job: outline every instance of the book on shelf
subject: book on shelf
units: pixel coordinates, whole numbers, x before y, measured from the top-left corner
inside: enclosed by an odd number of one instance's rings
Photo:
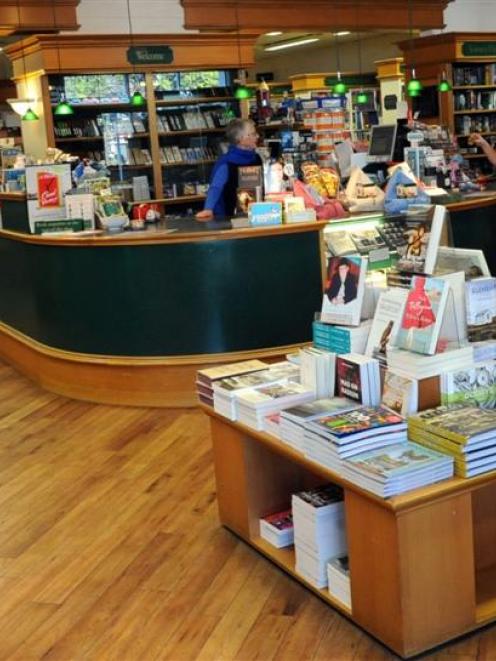
[[[450,407],[442,406],[422,412],[410,418],[408,422],[409,437],[416,442],[424,446],[454,457],[455,474],[462,477],[472,477],[496,469],[496,411],[492,409],[486,409],[461,405],[453,405]]]
[[[295,560],[295,570],[315,587],[321,588],[327,586],[327,563],[330,558],[347,552],[347,546],[343,495],[341,490],[333,485],[327,485],[292,495],[292,506],[294,530]]]
[[[327,275],[321,313],[321,321],[328,323],[352,326],[359,326],[364,294],[364,289],[367,266],[367,257],[350,256],[348,257],[330,257],[327,266]]]
[[[453,459],[445,454],[412,442],[405,442],[362,453],[343,461],[342,473],[344,477],[363,488],[384,498],[390,497],[411,490],[453,477],[454,471]]]
[[[472,368],[445,372],[441,374],[440,388],[441,392],[441,404],[448,406],[455,404],[462,404],[494,409],[496,406],[496,362],[490,361],[472,366]]]
[[[491,275],[486,259],[482,250],[469,249],[439,246],[437,255],[437,259],[435,269],[435,275],[441,275],[452,272],[461,271],[465,272],[465,279],[470,280],[474,278],[487,277]]]
[[[426,278],[414,276],[412,280],[412,285],[408,293],[403,315],[400,326],[398,330],[396,343],[398,347],[411,351],[431,355],[435,353],[439,341],[444,314],[450,288],[447,282],[438,278]]]
[[[276,548],[283,548],[293,545],[294,539],[294,527],[292,510],[291,509],[271,514],[260,519],[260,536]]]
[[[396,337],[401,324],[408,294],[407,290],[400,288],[392,288],[380,293],[371,326],[365,350],[365,354],[373,357],[377,359],[382,363],[387,362],[387,349],[389,345],[394,345],[396,341]]]
[[[385,371],[381,405],[405,417],[417,411],[418,407],[419,384],[417,380],[400,375],[389,369]]]
[[[433,274],[435,267],[440,240],[445,221],[446,209],[438,204],[430,207],[422,214],[407,214],[404,223],[402,243],[396,246],[399,257],[395,268],[400,271],[407,271],[419,274]]]
[[[359,406],[347,398],[333,397],[312,401],[293,407],[281,411],[279,437],[282,441],[297,450],[303,452],[304,450],[304,443],[305,425],[309,422],[321,417],[350,410]]]
[[[349,353],[338,356],[336,361],[337,377],[337,392],[340,397],[346,397],[354,401],[367,406],[374,406],[380,403],[380,377],[379,362],[375,359],[360,355],[360,354]]]
[[[349,559],[347,554],[343,554],[330,559],[327,564],[327,573],[329,594],[338,601],[351,610],[352,606],[351,597],[351,587],[350,576]]]
[[[335,374],[336,354],[318,349],[314,347],[306,347],[300,350],[300,355],[301,383],[313,390],[318,398],[329,397],[333,395],[335,390]]]
[[[470,280],[465,283],[466,317],[469,326],[481,326],[493,323],[496,317],[496,278],[490,277],[481,277]]]
[[[448,346],[443,352],[439,352],[433,355],[419,354],[395,347],[390,346],[387,353],[388,363],[388,368],[397,373],[404,376],[416,379],[423,379],[432,377],[440,374],[448,369],[461,369],[470,368],[474,362],[474,353],[471,345],[452,348]]]
[[[359,326],[353,327],[348,327],[330,324],[315,319],[312,325],[313,342],[315,347],[340,354],[347,353],[364,353],[372,323],[372,320],[361,321]]]

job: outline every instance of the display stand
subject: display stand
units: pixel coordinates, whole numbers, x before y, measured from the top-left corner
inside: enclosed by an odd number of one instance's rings
[[[308,459],[276,438],[222,417],[204,405],[203,410],[210,416],[220,522],[333,606],[403,657],[409,657],[484,625],[496,619],[496,471],[471,479],[455,478],[388,499],[381,499]],[[259,537],[259,518],[288,507],[293,493],[312,486],[331,482],[343,486],[350,567],[352,606],[351,611],[323,590],[316,589],[295,571],[294,548],[277,549]]]

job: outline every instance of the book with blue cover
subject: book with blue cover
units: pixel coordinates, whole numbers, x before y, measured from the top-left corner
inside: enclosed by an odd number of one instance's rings
[[[250,224],[253,226],[266,226],[282,224],[282,206],[280,202],[257,202],[250,204],[248,212]]]

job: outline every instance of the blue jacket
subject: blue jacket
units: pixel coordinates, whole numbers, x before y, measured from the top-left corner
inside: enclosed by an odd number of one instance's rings
[[[248,166],[261,164],[260,158],[255,150],[250,150],[242,149],[234,145],[230,145],[227,153],[219,157],[214,166],[212,171],[208,193],[204,208],[212,210],[215,217],[224,217],[233,213],[232,209],[226,209],[224,191],[229,178],[230,166]]]

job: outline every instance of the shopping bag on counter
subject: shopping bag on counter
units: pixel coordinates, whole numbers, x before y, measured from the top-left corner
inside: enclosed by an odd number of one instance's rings
[[[384,192],[359,168],[353,168],[346,188],[346,195],[349,211],[353,213],[377,211],[384,209]]]
[[[391,214],[400,213],[407,210],[410,205],[415,204],[430,204],[430,197],[420,188],[415,179],[410,176],[402,169],[397,169],[391,177],[386,187],[385,194],[385,207],[386,213]]]

